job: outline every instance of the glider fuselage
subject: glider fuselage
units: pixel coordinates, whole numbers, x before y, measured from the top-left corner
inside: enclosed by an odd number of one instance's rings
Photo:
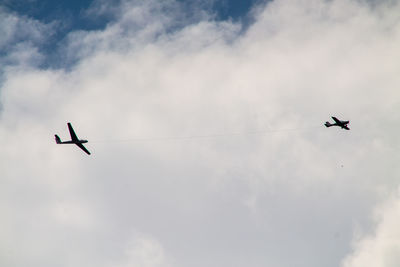
[[[72,141],[73,140],[69,141],[62,141],[57,144],[79,144],[88,143],[88,141],[86,140],[78,140]]]

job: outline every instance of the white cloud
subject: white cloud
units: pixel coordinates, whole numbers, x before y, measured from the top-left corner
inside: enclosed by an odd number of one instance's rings
[[[0,153],[1,186],[0,193],[3,199],[0,218],[4,223],[0,232],[0,246],[7,249],[0,262],[4,266],[187,266],[338,266],[346,257],[345,266],[351,267],[365,251],[365,237],[351,252],[354,224],[368,234],[375,225],[370,219],[371,210],[379,202],[396,193],[398,168],[397,141],[399,62],[393,59],[399,56],[400,33],[398,21],[399,5],[370,7],[362,2],[348,0],[324,1],[294,1],[278,0],[256,10],[255,22],[244,35],[239,24],[201,19],[197,21],[187,20],[188,26],[175,28],[177,18],[182,18],[173,8],[177,3],[169,2],[166,7],[156,1],[140,4],[134,1],[125,1],[115,20],[102,31],[70,33],[65,51],[79,60],[70,70],[39,70],[33,65],[18,65],[7,69],[1,92],[2,106],[0,136],[5,142]],[[90,158],[73,146],[56,146],[52,140],[54,132],[67,139],[66,121],[72,121],[78,136],[89,139]],[[351,119],[349,132],[321,126],[332,115]],[[191,137],[226,133],[221,137],[171,140],[167,137]],[[381,222],[376,233],[382,233],[387,224]],[[390,242],[381,251],[393,249]],[[272,131],[265,134],[252,134],[259,131]],[[388,208],[385,216],[390,216],[392,209]]]
[[[147,267],[168,266],[172,266],[166,258],[162,247],[157,240],[155,240],[152,238],[139,235],[141,234],[137,234],[127,243],[124,253],[125,256],[121,263],[112,263],[111,267],[112,266],[125,267]]]
[[[7,65],[11,64],[24,65],[28,64],[29,65],[38,66],[41,62],[42,59],[37,50],[37,46],[42,44],[54,34],[55,23],[46,24],[36,20],[25,17],[21,17],[16,14],[9,13],[4,9],[0,7],[0,52],[1,50],[0,61],[2,69]]]
[[[376,214],[377,226],[373,234],[370,234],[363,236],[355,242],[354,252],[346,258],[343,265],[344,267],[373,266],[382,266],[386,267],[397,266],[400,264],[400,232],[398,228],[400,221],[400,206],[399,195],[391,198],[377,209]]]

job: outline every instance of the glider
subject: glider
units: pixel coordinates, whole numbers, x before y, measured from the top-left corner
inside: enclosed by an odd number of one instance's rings
[[[325,125],[326,127],[337,126],[341,127],[343,129],[350,130],[347,125],[348,123],[349,125],[349,121],[344,121],[340,120],[335,117],[332,117],[332,119],[336,122],[332,124],[328,122],[325,123]]]
[[[57,144],[75,144],[80,148],[86,153],[89,155],[91,154],[83,145],[83,143],[87,143],[89,141],[85,140],[79,140],[73,129],[71,123],[67,123],[71,138],[71,141],[61,141],[60,137],[57,135],[55,135],[55,140]]]

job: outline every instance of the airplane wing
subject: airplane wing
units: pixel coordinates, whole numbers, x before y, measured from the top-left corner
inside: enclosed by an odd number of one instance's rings
[[[75,144],[83,150],[83,151],[89,155],[92,154],[82,145],[84,144],[79,143]]]
[[[332,118],[337,124],[341,124],[341,121],[336,118],[337,117],[332,117]]]
[[[71,138],[72,141],[77,141],[78,139],[78,138],[73,129],[71,124],[69,123],[67,123]]]
[[[348,130],[349,130],[351,129],[347,127],[349,126],[345,125],[341,128]]]

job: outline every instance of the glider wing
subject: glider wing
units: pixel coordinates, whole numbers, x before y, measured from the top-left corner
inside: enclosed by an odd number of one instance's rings
[[[92,154],[82,145],[84,144],[79,143],[75,144],[80,148],[86,153],[89,155]]]
[[[77,135],[75,133],[73,129],[71,124],[69,123],[68,122],[68,127],[70,134],[72,142],[73,141],[78,141]]]

